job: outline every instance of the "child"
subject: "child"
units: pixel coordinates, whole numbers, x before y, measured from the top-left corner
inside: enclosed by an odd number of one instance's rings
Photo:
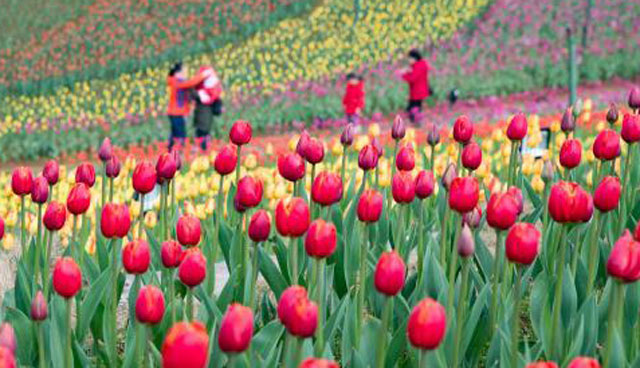
[[[200,68],[200,74],[209,74],[209,76],[200,83],[195,89],[195,94],[194,98],[195,102],[194,118],[194,122],[196,141],[199,141],[202,151],[207,151],[213,119],[214,116],[220,115],[221,105],[220,96],[222,92],[221,84],[219,79],[212,67],[209,66]]]
[[[171,67],[167,80],[167,84],[169,91],[169,103],[167,112],[171,125],[171,131],[169,139],[169,152],[177,141],[183,144],[186,137],[185,117],[190,113],[190,102],[189,89],[194,87],[200,83],[209,74],[200,74],[190,79],[186,80],[181,63],[177,63]]]
[[[409,86],[409,100],[407,110],[410,119],[412,123],[417,124],[416,117],[422,108],[423,100],[430,96],[430,92],[428,74],[430,69],[429,65],[418,50],[412,49],[408,54],[411,67],[401,70],[401,76]]]
[[[358,118],[365,106],[365,95],[363,78],[354,73],[350,73],[346,76],[347,82],[345,94],[343,98],[343,106],[347,117],[348,123],[356,123]]]

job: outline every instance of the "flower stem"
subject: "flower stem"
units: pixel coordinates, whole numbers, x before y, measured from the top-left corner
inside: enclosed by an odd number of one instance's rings
[[[46,366],[46,360],[44,344],[44,338],[43,327],[41,322],[36,322],[37,334],[38,352],[39,350],[38,356],[39,354],[39,368],[45,368]]]
[[[341,160],[341,182],[343,186],[343,193],[347,192],[346,191],[345,184],[345,176],[347,153],[347,146],[343,144],[343,150]],[[343,195],[343,199],[344,201],[344,197]]]
[[[469,272],[469,259],[462,259],[462,274],[461,289],[456,312],[456,328],[454,337],[453,366],[458,366],[459,358],[459,351],[463,325],[464,325],[466,309],[468,284]]]
[[[364,318],[364,297],[366,274],[367,251],[368,233],[367,225],[363,225],[363,240],[360,245],[360,251],[359,258],[360,262],[359,267],[359,271],[357,279],[357,307],[356,328],[355,330],[356,334],[355,339],[356,343],[356,347],[360,347],[360,340],[362,328],[362,321]]]
[[[420,201],[418,206],[419,216],[418,232],[419,237],[418,246],[418,258],[417,269],[418,285],[420,285],[423,278],[424,261],[425,251],[425,244],[424,235],[425,231],[424,216],[425,209],[424,208],[424,202]]]
[[[252,256],[252,274],[251,278],[253,287],[250,288],[250,294],[249,305],[252,310],[255,310],[256,300],[256,293],[255,286],[257,282],[258,268],[258,251],[259,243],[254,243],[253,251]]]
[[[111,332],[113,340],[113,346],[111,346],[112,359],[114,360],[114,365],[117,360],[117,346],[116,342],[117,338],[117,323],[118,295],[118,250],[117,243],[113,240],[110,241],[112,252],[112,306],[111,304],[112,314],[113,318],[111,322]]]
[[[241,163],[242,162],[241,157],[241,145],[238,145],[237,148],[237,162],[235,175],[235,179],[236,191],[237,189],[238,183],[240,179],[240,175]]]
[[[20,220],[21,224],[20,229],[21,234],[20,238],[21,246],[21,253],[24,258],[26,249],[25,234],[25,198],[24,194],[21,198]]]
[[[140,212],[139,216],[138,233],[138,239],[141,239],[142,237],[143,228],[144,224],[144,206],[145,194],[141,193],[140,202]]]
[[[520,298],[522,278],[522,271],[520,267],[516,265],[516,281],[514,293],[514,302],[511,333],[511,367],[517,367],[518,351],[519,329],[519,318]]]
[[[290,236],[289,241],[289,248],[290,254],[291,270],[290,277],[291,281],[291,285],[296,285],[298,278],[298,245],[296,239]]]
[[[175,290],[174,275],[174,271],[175,270],[171,269],[169,271],[169,275],[168,279],[169,283],[169,295],[172,303],[175,299]],[[171,309],[171,319],[172,325],[175,323],[176,319],[176,307],[174,304]]]
[[[497,321],[498,297],[499,289],[498,291],[500,267],[502,259],[502,250],[501,252],[502,244],[502,232],[496,229],[496,247],[494,251],[494,259],[492,277],[492,296],[490,310],[490,325],[494,332],[497,328],[496,323]]]
[[[42,221],[42,204],[38,204],[37,223],[36,245],[34,253],[34,281],[37,285],[38,276],[40,267],[40,259],[43,252],[43,248],[41,243]]]
[[[324,271],[325,267],[325,259],[318,259],[313,262],[317,262],[317,277],[316,275],[317,285],[316,295],[319,313],[318,320],[318,326],[316,330],[316,342],[314,352],[317,357],[322,357],[324,350],[324,331],[325,307],[324,303],[325,273]]]
[[[609,303],[609,316],[607,328],[607,335],[603,361],[603,368],[609,368],[610,359],[613,348],[613,342],[616,330],[619,328],[619,321],[621,316],[619,316],[620,311],[624,298],[624,284],[615,280],[613,283],[613,289]]]
[[[376,352],[376,368],[383,368],[384,364],[387,346],[388,332],[389,326],[389,322],[391,318],[391,314],[393,307],[393,297],[385,296],[384,300],[385,299],[382,317],[381,333],[378,337],[378,346]]]
[[[146,326],[142,323],[136,321],[135,342],[135,347],[136,357],[138,358],[138,362],[139,366],[144,367],[146,362],[146,340],[147,342],[146,335]]]
[[[193,319],[194,311],[193,294],[193,290],[190,288],[187,289],[186,300],[186,313],[185,313],[187,322],[188,321],[192,321]]]
[[[47,241],[47,246],[45,251],[44,268],[42,275],[43,279],[43,284],[45,298],[48,296],[49,284],[48,280],[49,278],[49,270],[51,249],[54,235],[54,232],[50,232]]]
[[[599,247],[598,243],[599,237],[599,229],[601,228],[604,218],[599,211],[595,211],[594,218],[594,222],[590,228],[589,241],[588,248],[588,277],[587,286],[586,297],[590,296],[593,290],[595,281],[596,269],[597,260]],[[575,276],[575,267],[574,266],[572,270]]]
[[[562,288],[564,271],[565,257],[565,248],[563,242],[564,242],[565,230],[563,226],[560,230],[560,239],[558,243],[558,251],[560,252],[556,269],[557,278],[555,287],[554,306],[553,304],[552,315],[551,347],[556,347],[556,341],[560,320],[560,314],[562,307]]]
[[[72,334],[71,315],[72,307],[71,309],[72,298],[68,298],[66,301],[66,328],[67,326],[66,335],[66,344],[65,355],[64,359],[66,368],[73,368],[72,353]]]
[[[447,237],[448,228],[447,230],[449,213],[450,211],[448,207],[449,206],[445,206],[444,213],[442,219],[441,225],[440,246],[440,263],[443,268],[446,262]]]
[[[449,264],[448,282],[449,280],[448,297],[447,301],[448,305],[447,311],[451,312],[453,308],[455,296],[455,279],[457,267],[458,259],[458,252],[456,244],[460,235],[461,230],[461,226],[457,225],[456,228],[456,234],[454,240],[454,245],[452,248],[451,257],[451,261]]]

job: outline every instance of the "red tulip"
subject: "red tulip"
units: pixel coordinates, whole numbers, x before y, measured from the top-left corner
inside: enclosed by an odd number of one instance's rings
[[[67,200],[67,208],[71,214],[76,215],[80,215],[86,212],[90,206],[91,200],[91,194],[87,185],[83,183],[76,183],[72,188],[68,195]]]
[[[255,212],[251,218],[248,229],[248,234],[251,240],[257,243],[266,241],[270,233],[271,223],[271,218],[268,212],[262,209]]]
[[[43,217],[43,222],[48,231],[56,231],[60,230],[64,226],[66,218],[66,210],[64,206],[60,203],[55,201],[51,201],[47,206],[45,213]]]
[[[621,186],[619,178],[612,176],[605,176],[596,188],[594,192],[593,199],[594,206],[601,212],[608,212],[616,208],[617,208],[621,194]]]
[[[146,161],[142,161],[136,165],[132,175],[132,179],[133,187],[137,192],[142,194],[146,194],[152,191],[156,185],[157,177],[156,172],[154,166],[150,162]]]
[[[400,115],[396,115],[392,126],[391,134],[393,139],[397,141],[403,139],[406,133],[406,128],[405,123],[401,116]]]
[[[522,192],[518,187],[513,186],[508,188],[507,193],[511,195],[516,201],[518,205],[518,215],[519,215],[523,212],[524,208],[524,198]]]
[[[281,176],[287,180],[294,182],[304,177],[305,173],[305,168],[304,159],[298,154],[294,152],[290,152],[292,153],[287,153],[278,157],[277,163],[278,171]]]
[[[623,119],[621,131],[621,137],[629,144],[631,144],[640,141],[640,117],[637,115],[625,114]]]
[[[148,269],[150,262],[150,250],[148,242],[142,239],[135,239],[125,245],[122,250],[122,262],[125,270],[130,274],[136,274],[134,275],[144,274]]]
[[[398,170],[403,171],[410,171],[414,169],[415,165],[415,153],[411,145],[403,145],[399,150],[396,156],[396,166]]]
[[[410,172],[404,172],[400,171],[395,173],[392,180],[392,195],[394,200],[398,203],[411,203],[415,197],[415,182]]]
[[[107,163],[105,168],[106,176],[109,178],[114,178],[118,177],[121,169],[121,164],[117,156],[113,156]]]
[[[89,187],[93,187],[96,178],[95,171],[93,164],[85,162],[79,165],[76,169],[75,175],[75,179],[76,183],[85,183]]]
[[[427,198],[433,194],[435,185],[433,173],[430,171],[421,170],[418,174],[415,179],[415,193],[418,198],[423,199]]]
[[[505,243],[506,258],[512,262],[524,265],[529,265],[534,261],[538,254],[540,237],[540,233],[534,225],[530,223],[516,223],[508,232]]]
[[[45,177],[39,176],[34,179],[32,187],[31,194],[32,202],[40,204],[44,203],[47,201],[49,194],[49,190],[48,183]]]
[[[475,248],[475,241],[472,233],[469,226],[465,223],[463,223],[461,232],[456,245],[458,254],[462,257],[465,258],[469,257],[474,254]]]
[[[163,318],[165,310],[165,300],[162,291],[157,287],[153,285],[147,285],[140,288],[136,301],[135,308],[135,313],[137,321],[144,324],[155,325],[161,322]]]
[[[567,367],[568,368],[600,368],[601,366],[597,360],[593,358],[587,357],[582,357],[580,356],[575,358],[571,361]]]
[[[467,116],[463,115],[458,117],[454,123],[453,130],[453,136],[456,141],[461,144],[465,144],[469,142],[473,135],[473,124]]]
[[[310,138],[310,136],[306,130],[301,133],[301,134],[297,143],[295,152],[296,151],[302,158],[306,159],[306,152]]]
[[[334,361],[318,358],[307,358],[300,364],[299,368],[340,368],[339,364]]]
[[[206,259],[199,248],[195,247],[185,250],[184,257],[179,267],[179,277],[182,283],[189,287],[194,287],[200,284],[206,276],[206,268],[207,266]]]
[[[41,290],[38,290],[35,296],[32,301],[31,307],[30,314],[31,319],[38,322],[46,320],[48,313],[48,309],[47,302]]]
[[[518,215],[519,206],[518,202],[514,196],[508,193],[493,193],[490,197],[486,210],[487,216],[487,222],[491,227],[502,230],[506,230],[516,222]]]
[[[324,171],[317,175],[313,182],[311,190],[312,200],[317,203],[323,206],[329,206],[338,202],[341,200],[343,192],[343,187],[341,177],[335,173]]]
[[[377,166],[378,160],[378,154],[376,149],[370,144],[365,146],[360,150],[358,160],[358,164],[361,169],[365,171],[372,170]]]
[[[383,198],[382,194],[373,189],[367,189],[363,191],[363,192],[358,201],[357,214],[360,221],[368,223],[373,223],[378,221],[381,215],[383,207]]]
[[[597,135],[594,141],[593,146],[593,152],[595,157],[601,160],[606,161],[612,160],[619,156],[621,151],[620,142],[620,138],[617,132],[611,129],[604,129]]]
[[[181,245],[177,242],[173,240],[163,241],[161,248],[161,258],[164,268],[175,268],[179,266],[183,258],[183,253]]]
[[[283,236],[288,237],[300,237],[307,231],[310,221],[310,213],[308,205],[302,198],[294,197],[291,197],[279,200],[275,210],[275,219],[277,231]]]
[[[209,338],[205,326],[198,322],[178,322],[169,329],[164,340],[162,347],[162,368],[205,368],[209,354]]]
[[[312,164],[316,164],[322,162],[324,155],[324,147],[323,143],[319,140],[315,138],[311,137],[308,141],[305,151],[305,155],[304,157],[308,162]]]
[[[419,349],[432,350],[438,347],[444,337],[446,330],[446,315],[444,307],[434,300],[430,298],[425,298],[414,307],[409,317],[407,328],[407,333],[410,343],[415,347]]]
[[[234,197],[234,207],[237,212],[241,214],[245,212],[247,209],[246,207],[242,206],[242,205],[239,201],[239,199],[237,193]]]
[[[636,87],[633,87],[630,91],[628,97],[628,104],[631,109],[636,110],[640,109],[640,88]]]
[[[289,322],[288,318],[291,314],[292,310],[295,306],[298,299],[308,299],[308,295],[306,290],[304,287],[297,285],[293,285],[284,290],[280,296],[277,307],[277,311],[278,317],[282,324],[286,326]]]
[[[222,319],[218,336],[218,343],[221,351],[228,353],[241,353],[248,349],[253,335],[253,313],[250,308],[237,303],[233,303],[228,308]]]
[[[0,346],[9,350],[13,353],[15,353],[17,346],[16,337],[14,329],[11,324],[7,322],[3,322],[0,326]]]
[[[245,176],[239,180],[236,195],[240,204],[247,209],[255,207],[259,205],[262,200],[263,192],[263,186],[262,181],[251,176]]]
[[[460,177],[453,179],[449,192],[449,199],[448,201],[450,208],[462,214],[471,211],[477,205],[479,198],[479,186],[477,180],[473,177]]]
[[[559,155],[559,160],[561,165],[567,169],[571,169],[576,167],[581,163],[582,146],[579,140],[575,139],[566,139],[562,145]]]
[[[18,366],[17,365],[14,354],[8,349],[4,347],[0,347],[0,367],[7,368],[15,368]]]
[[[252,137],[252,126],[247,121],[237,120],[231,128],[229,135],[231,142],[237,146],[241,146],[249,143]]]
[[[61,296],[68,299],[74,297],[81,288],[82,286],[82,275],[81,270],[73,259],[69,257],[64,257],[57,260],[53,271],[53,286],[55,291]]]
[[[588,193],[577,184],[572,182],[560,181],[553,185],[550,192],[548,203],[549,212],[554,221],[561,223],[571,223],[586,222],[590,220],[593,212],[593,201],[591,195]]]
[[[182,158],[180,152],[182,151],[178,150],[172,150],[171,153],[173,154],[175,162],[176,162],[178,172],[182,167]]]
[[[403,260],[396,251],[382,252],[377,264],[374,275],[374,284],[377,291],[388,296],[394,296],[400,292],[404,286],[406,273],[406,267]]]
[[[57,160],[53,159],[48,161],[47,162],[42,171],[42,175],[46,178],[49,184],[50,185],[54,185],[58,182],[59,178],[59,166]]]
[[[479,145],[475,142],[470,142],[463,148],[461,158],[461,162],[463,166],[469,170],[473,171],[477,169],[480,165],[482,161],[482,151]]]
[[[286,327],[287,331],[292,335],[302,338],[306,338],[312,336],[315,332],[318,320],[318,308],[316,304],[308,299],[306,290],[298,286],[292,286],[284,291],[281,296],[278,305],[278,314],[282,324]]]
[[[326,258],[333,254],[336,248],[337,242],[337,237],[335,225],[332,223],[326,222],[322,219],[317,219],[311,223],[305,238],[305,248],[308,255],[315,258]]]
[[[543,361],[539,361],[537,362],[526,364],[528,365],[524,368],[558,368],[558,365],[554,362],[548,361],[550,362]]]
[[[525,114],[519,113],[512,118],[508,126],[507,131],[507,136],[510,140],[515,141],[520,141],[524,139],[527,134],[528,126]]]
[[[214,165],[215,170],[218,174],[223,176],[227,175],[231,173],[236,169],[237,163],[237,150],[231,145],[225,145],[220,149],[215,158]]]
[[[561,119],[561,130],[566,133],[573,132],[575,128],[575,119],[572,111],[572,107],[568,107],[563,114],[563,115]]]
[[[470,228],[474,229],[478,227],[482,218],[482,211],[480,207],[476,206],[472,211],[468,212],[463,215],[463,223],[468,225]]]
[[[106,162],[110,160],[113,156],[113,149],[110,138],[106,137],[102,142],[98,151],[98,155],[99,159],[103,162]]]
[[[31,193],[32,188],[33,184],[33,175],[31,169],[26,167],[21,166],[16,168],[12,173],[11,186],[13,192],[18,196],[24,196]]]
[[[619,115],[617,107],[614,103],[611,103],[609,110],[607,111],[606,118],[607,122],[611,125],[614,125],[617,121],[619,117]]]
[[[176,225],[176,232],[178,241],[181,245],[186,246],[193,246],[198,245],[201,239],[201,227],[200,220],[193,215],[189,214],[183,214],[179,219]]]
[[[614,245],[610,253],[606,266],[608,274],[619,279],[623,282],[629,283],[637,281],[640,277],[640,242],[633,239],[629,231],[627,229],[621,238],[619,238]]]
[[[131,226],[131,219],[129,209],[126,204],[107,203],[103,208],[100,221],[101,231],[105,238],[124,238],[128,233]]]
[[[158,177],[166,180],[171,180],[175,176],[177,169],[177,164],[174,157],[172,153],[165,152],[160,155],[157,160],[156,165],[156,171]]]

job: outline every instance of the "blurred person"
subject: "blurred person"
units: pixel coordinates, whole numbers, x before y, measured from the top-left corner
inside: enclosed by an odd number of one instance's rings
[[[186,137],[186,128],[185,117],[190,113],[190,100],[189,89],[193,88],[202,82],[204,78],[209,75],[199,74],[190,79],[186,79],[183,69],[182,63],[178,62],[171,67],[168,75],[167,82],[169,93],[169,102],[167,112],[171,126],[171,130],[169,138],[169,150],[171,151],[176,141],[183,144]]]
[[[412,123],[417,124],[416,117],[419,112],[421,112],[423,102],[430,94],[428,75],[430,68],[428,63],[417,49],[411,49],[408,54],[410,64],[410,68],[405,68],[400,71],[402,79],[408,83],[409,87],[409,100],[407,108],[407,112]]]
[[[195,87],[193,97],[195,104],[193,122],[195,130],[195,135],[196,139],[200,144],[202,151],[207,151],[211,138],[211,131],[214,117],[221,115],[222,109],[222,103],[221,99],[222,87],[221,82],[217,74],[213,68],[209,66],[202,66],[199,71],[200,74],[209,74],[204,80]],[[217,127],[214,126],[216,135],[218,135]]]
[[[347,82],[346,87],[345,94],[342,101],[345,113],[348,123],[357,123],[361,113],[365,106],[365,95],[363,78],[354,73],[349,73],[346,77]]]

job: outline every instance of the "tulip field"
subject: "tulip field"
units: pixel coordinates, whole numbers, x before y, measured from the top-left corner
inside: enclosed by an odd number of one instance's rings
[[[38,171],[22,165],[0,176],[1,232],[3,249],[16,255],[15,284],[3,294],[0,331],[0,367],[247,367],[640,367],[640,224],[639,188],[640,89],[636,87],[607,109],[592,111],[588,104],[575,104],[549,121],[535,114],[517,113],[489,130],[474,122],[474,116],[459,115],[450,129],[445,126],[408,127],[399,114],[387,125],[372,124],[362,132],[347,124],[338,137],[314,135],[304,131],[270,159],[257,164],[251,150],[254,138],[252,122],[237,120],[228,131],[228,142],[206,155],[187,160],[176,150],[142,158],[130,155],[122,161],[109,137],[97,148],[94,157],[72,168],[52,158]],[[529,149],[541,145],[547,131],[550,144],[538,155]]]

